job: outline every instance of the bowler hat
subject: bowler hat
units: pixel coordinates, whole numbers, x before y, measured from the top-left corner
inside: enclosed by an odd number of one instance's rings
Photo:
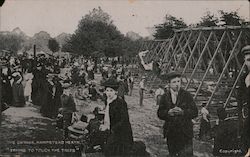
[[[241,51],[244,55],[250,54],[250,45],[247,45],[243,47]]]
[[[108,87],[113,89],[116,90],[119,88],[119,83],[114,79],[108,79],[108,80],[103,83],[105,84],[103,84],[106,89]]]
[[[161,75],[160,78],[163,80],[169,80],[173,79],[177,77],[181,77],[181,74],[175,71],[171,71],[173,72],[166,73]]]

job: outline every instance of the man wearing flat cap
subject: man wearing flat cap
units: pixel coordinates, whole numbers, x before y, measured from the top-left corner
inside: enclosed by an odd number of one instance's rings
[[[250,123],[249,117],[250,101],[250,45],[246,45],[248,46],[243,47],[241,51],[241,52],[244,56],[245,66],[246,64],[246,69],[239,81],[238,97],[238,101],[240,125],[243,129],[240,130],[244,130],[240,133],[242,134],[242,139],[244,143],[246,151],[248,148],[248,154],[245,156],[250,156]]]
[[[167,80],[169,84],[169,88],[161,97],[157,114],[160,119],[165,121],[163,128],[164,132],[164,136],[167,140],[168,150],[171,157],[181,156],[182,157],[189,157],[193,156],[193,144],[192,140],[193,136],[193,128],[192,119],[198,116],[198,110],[194,101],[190,93],[181,88],[181,75],[176,72],[171,72],[161,77],[161,79]]]

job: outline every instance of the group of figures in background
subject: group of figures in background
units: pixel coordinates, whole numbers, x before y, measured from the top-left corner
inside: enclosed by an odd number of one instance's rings
[[[88,59],[76,58],[71,61],[58,62],[58,60],[46,60],[43,55],[35,60],[24,61],[27,64],[21,64],[24,59],[5,58],[9,63],[1,72],[3,87],[2,103],[10,106],[21,107],[31,104],[40,107],[40,112],[42,116],[55,119],[58,127],[64,129],[64,138],[70,138],[73,133],[75,138],[83,138],[82,134],[87,134],[89,143],[86,151],[98,151],[102,150],[106,156],[115,156],[119,155],[124,156],[134,155],[143,156],[148,156],[144,142],[133,141],[133,134],[130,122],[127,104],[125,99],[125,95],[132,95],[135,80],[134,75],[126,66],[112,62],[111,66],[105,65],[102,60],[99,64],[94,60]],[[165,121],[163,128],[164,132],[163,134],[167,142],[170,157],[189,157],[193,156],[193,119],[199,116],[199,112],[197,106],[191,94],[187,91],[181,88],[181,74],[173,71],[160,76],[168,84],[167,88],[161,86],[155,91],[156,104],[158,108],[157,114],[160,119]],[[230,122],[227,121],[227,114],[224,108],[219,108],[217,111],[220,122],[216,125],[213,137],[215,142],[214,145],[214,155],[221,155],[220,150],[231,148],[226,146],[233,141],[227,141],[230,130]],[[238,92],[239,106],[240,112],[245,105],[249,108],[250,64],[250,46],[246,46],[241,50],[244,54],[247,67],[246,73],[242,78]],[[78,101],[84,101],[88,103],[91,101],[95,102],[99,99],[105,104],[103,108],[96,107],[93,112],[94,117],[89,120],[85,114],[80,117],[76,115]],[[249,117],[244,114],[239,114],[241,132],[242,154],[245,153],[249,146],[250,135],[249,124]],[[204,104],[200,111],[201,115],[200,134],[201,139],[208,135],[211,129],[209,117],[209,113]],[[146,77],[142,76],[139,85],[139,106],[143,107],[144,92],[147,91],[146,84]],[[95,80],[95,73],[101,73],[102,77],[100,83]],[[75,94],[72,94],[70,88],[77,88]],[[98,89],[97,84],[103,87]],[[85,128],[86,132],[82,132]]]

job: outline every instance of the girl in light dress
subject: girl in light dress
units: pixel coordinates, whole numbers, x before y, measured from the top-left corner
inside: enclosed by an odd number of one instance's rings
[[[27,73],[24,77],[25,79],[25,83],[24,94],[26,101],[31,102],[32,102],[31,97],[32,87],[31,83],[32,85],[33,74],[31,73]]]

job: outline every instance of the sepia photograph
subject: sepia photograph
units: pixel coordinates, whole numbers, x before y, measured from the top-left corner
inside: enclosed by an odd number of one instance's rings
[[[0,2],[0,157],[129,157],[250,157],[250,121],[249,117],[250,97],[250,1],[245,0],[105,0],[4,0]]]

